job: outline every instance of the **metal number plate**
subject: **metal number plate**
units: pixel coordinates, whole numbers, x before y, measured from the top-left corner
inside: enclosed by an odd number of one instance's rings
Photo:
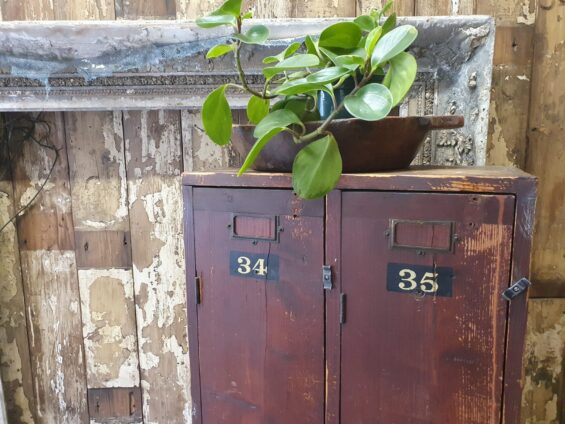
[[[230,251],[230,275],[235,276],[260,280],[264,280],[276,282],[279,280],[279,258],[277,255],[269,254],[264,254],[250,253],[235,251]]]
[[[452,287],[453,269],[449,267],[437,267],[418,265],[394,263],[387,264],[387,291],[403,293],[447,297],[452,297]]]

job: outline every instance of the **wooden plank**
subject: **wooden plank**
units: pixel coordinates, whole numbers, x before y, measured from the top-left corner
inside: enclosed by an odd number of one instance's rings
[[[563,389],[565,385],[565,366],[563,353],[565,349],[565,299],[532,299],[529,303],[529,315],[524,363],[525,369],[525,381],[522,399],[522,424],[562,423],[565,419],[565,402],[563,402]]]
[[[182,227],[182,204],[180,174],[182,169],[180,115],[179,111],[124,112],[124,130],[126,146],[126,162],[130,216],[139,351],[144,419],[151,423],[168,422],[182,418],[188,422],[190,418],[188,352],[186,312],[186,297]]]
[[[8,422],[16,424],[33,423],[34,398],[30,362],[29,346],[25,313],[25,300],[22,281],[19,252],[15,225],[11,223],[0,234],[0,378],[0,386],[4,385]],[[14,214],[12,181],[0,178],[0,226],[4,225]]]
[[[214,144],[204,132],[201,115],[200,111],[191,111],[183,110],[181,113],[182,131],[183,159],[184,169],[188,171],[209,170],[238,166],[242,163],[242,159],[238,155],[231,146],[222,147]],[[234,122],[246,123],[245,111],[234,111],[233,115]]]
[[[177,13],[175,0],[115,0],[115,14],[116,18],[121,19],[175,19]]]
[[[310,0],[306,1],[294,0],[290,1],[286,0],[247,0],[243,2],[242,10],[247,10],[253,8],[255,17],[268,18],[296,18],[319,17],[350,17],[355,16],[356,10],[355,0]],[[206,14],[214,10],[224,2],[223,0],[210,0],[195,2],[191,0],[176,0],[177,19],[193,19]]]
[[[91,418],[91,423],[102,423],[123,424],[142,423],[143,419],[141,411],[141,391],[138,386],[133,388],[115,388],[89,389],[88,394],[89,414]]]
[[[40,234],[35,243],[26,245],[26,249],[21,252],[22,271],[27,313],[29,318],[30,348],[34,389],[37,397],[37,416],[40,422],[49,423],[60,422],[87,423],[85,376],[77,273],[73,245],[73,226],[69,188],[67,155],[65,147],[64,122],[62,113],[43,115],[51,129],[49,140],[59,151],[59,160],[44,191],[37,199],[28,212],[18,219],[18,236],[22,239],[34,234]],[[28,141],[24,144],[22,157],[17,161],[14,172],[15,204],[20,205],[27,203],[47,176],[54,157],[53,152],[45,150],[36,144]],[[51,219],[51,227],[38,226],[46,217]],[[57,232],[57,236],[50,236],[48,232]]]
[[[51,20],[55,19],[54,6],[53,2],[49,0],[11,0],[0,2],[0,20],[8,21],[19,20]]]
[[[527,170],[540,177],[538,208],[533,253],[532,277],[537,286],[535,295],[547,297],[565,296],[565,261],[562,256],[565,249],[565,198],[562,194],[565,183],[565,168],[562,161],[565,156],[565,101],[565,80],[563,76],[565,69],[565,26],[562,21],[565,13],[565,3],[561,1],[544,1],[540,3],[536,20],[531,95],[530,102],[529,139],[527,165]]]
[[[494,16],[497,24],[490,112],[490,119],[487,163],[493,165],[499,165],[524,167],[526,159],[527,139],[527,132],[531,75],[531,60],[533,52],[533,38],[535,14],[535,6],[533,1],[517,2],[513,0],[477,0],[476,13]]]
[[[131,244],[129,240],[129,221],[122,119],[122,112],[74,112],[65,114],[67,145],[70,169],[71,190],[75,231],[77,265],[81,268],[78,274],[79,282],[88,387],[92,388],[140,386],[137,346],[133,278],[131,268]]]
[[[414,16],[415,12],[416,2],[415,0],[398,0],[394,2],[393,7],[394,12],[399,16]],[[373,0],[357,0],[357,15],[369,13],[372,8],[381,7],[386,4],[386,0],[375,1]]]
[[[475,12],[474,0],[415,0],[415,15],[418,16],[452,15],[467,15],[474,14]]]

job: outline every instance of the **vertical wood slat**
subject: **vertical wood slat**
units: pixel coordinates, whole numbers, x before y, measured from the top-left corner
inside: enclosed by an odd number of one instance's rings
[[[488,164],[495,165],[524,167],[526,158],[528,116],[529,112],[529,100],[531,80],[531,61],[533,50],[533,36],[535,13],[533,9],[533,2],[517,2],[513,0],[477,0],[476,13],[494,16],[497,24],[490,112],[489,141],[487,159]]]
[[[24,290],[26,294],[33,382],[35,392],[38,423],[84,423],[88,421],[87,412],[84,362],[77,274],[74,249],[73,227],[69,187],[68,166],[65,145],[63,114],[53,113],[44,115],[51,128],[50,140],[59,151],[59,160],[43,192],[28,211],[18,219],[18,230]],[[26,204],[46,178],[54,157],[53,151],[48,153],[35,143],[25,142],[21,158],[16,163],[14,174],[14,195],[16,207]]]
[[[123,387],[139,387],[139,379],[133,280],[130,262],[120,258],[131,258],[131,248],[129,242],[129,221],[122,119],[122,112],[74,112],[65,114],[67,145],[70,169],[71,192],[82,316],[88,388]]]
[[[175,19],[177,12],[176,4],[175,0],[115,0],[115,14],[116,18],[121,19]]]
[[[402,0],[400,1],[395,1],[393,5],[393,9],[395,13],[399,16],[413,16],[415,13],[415,0]],[[386,0],[375,1],[373,0],[356,0],[357,6],[357,16],[368,13],[372,9],[384,6],[386,4]]]
[[[0,234],[0,386],[4,386],[4,398],[6,403],[8,422],[14,424],[33,423],[34,402],[29,346],[25,316],[25,300],[20,265],[20,261],[16,229],[14,224],[9,224]],[[0,181],[0,226],[4,225],[14,214],[12,181],[4,179]]]
[[[565,25],[563,21],[565,14],[565,2],[544,0],[539,2],[535,28],[535,43],[533,59],[532,86],[530,101],[530,115],[528,133],[529,142],[528,147],[527,170],[540,178],[538,210],[536,217],[536,233],[533,254],[532,278],[536,283],[535,295],[546,297],[565,295],[565,262],[563,255],[565,248],[565,199],[563,195],[565,184],[565,168],[562,163],[565,156],[565,79]]]
[[[180,175],[182,167],[180,111],[144,111],[140,112],[124,112],[124,129],[126,149],[126,163],[131,231],[133,268],[136,302],[137,326],[144,418],[146,423],[179,422],[189,422],[190,414],[186,296],[182,223],[182,203]]]
[[[565,404],[562,393],[565,386],[565,378],[564,373],[565,365],[563,352],[565,352],[565,299],[530,299],[529,310],[528,327],[524,360],[526,372],[524,388],[522,396],[522,424],[551,423],[562,423],[565,419]]]

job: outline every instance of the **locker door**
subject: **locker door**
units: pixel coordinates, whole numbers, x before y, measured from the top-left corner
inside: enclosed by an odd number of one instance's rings
[[[323,424],[324,380],[324,299],[321,275],[323,260],[323,201],[304,202],[296,198],[290,190],[194,188],[193,197],[196,256],[195,260],[201,288],[200,303],[197,307],[202,424],[257,424]]]
[[[346,424],[492,424],[500,421],[507,307],[500,294],[509,284],[514,204],[514,197],[509,195],[444,194],[378,192],[344,192],[342,196],[342,288],[347,302],[345,322],[342,326],[341,381],[341,423]]]

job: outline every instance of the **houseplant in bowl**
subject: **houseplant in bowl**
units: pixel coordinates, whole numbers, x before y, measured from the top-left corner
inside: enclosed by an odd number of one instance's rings
[[[234,32],[230,43],[213,46],[206,55],[210,59],[233,53],[241,84],[223,84],[209,94],[203,105],[202,116],[205,132],[216,144],[225,145],[231,141],[236,149],[246,158],[240,170],[240,174],[251,168],[272,171],[292,171],[294,190],[303,198],[322,197],[334,188],[342,172],[364,172],[404,168],[409,165],[428,131],[437,128],[454,128],[462,125],[461,117],[387,117],[393,108],[401,102],[414,82],[417,70],[416,60],[407,50],[417,37],[417,29],[410,25],[396,25],[396,15],[383,18],[391,4],[350,21],[331,24],[316,37],[307,36],[302,43],[292,43],[277,55],[263,59],[264,86],[260,89],[251,87],[247,82],[241,59],[241,48],[247,44],[265,44],[269,36],[268,27],[258,24],[244,27],[244,22],[253,17],[251,12],[241,13],[241,0],[228,0],[217,10],[197,20],[199,27],[210,28],[225,25],[233,27]],[[246,112],[252,125],[233,126],[231,111],[225,92],[232,87],[250,93]],[[345,112],[354,118],[340,119]]]

